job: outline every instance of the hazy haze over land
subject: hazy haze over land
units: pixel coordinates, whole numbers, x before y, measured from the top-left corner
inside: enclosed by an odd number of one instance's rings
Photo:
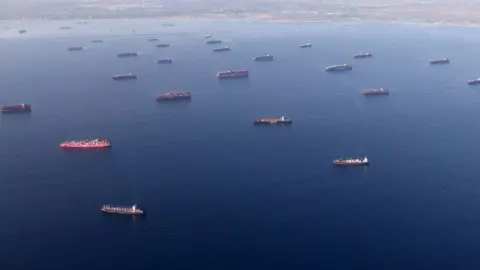
[[[405,0],[401,1],[391,0],[299,0],[292,1],[280,0],[254,0],[234,1],[212,0],[0,0],[0,19],[19,19],[23,17],[30,19],[47,17],[53,19],[86,18],[90,17],[97,18],[147,17],[204,18],[236,18],[278,20],[290,20],[347,21],[358,20],[381,21],[402,21],[461,24],[480,24],[478,13],[480,9],[480,1],[468,0]]]

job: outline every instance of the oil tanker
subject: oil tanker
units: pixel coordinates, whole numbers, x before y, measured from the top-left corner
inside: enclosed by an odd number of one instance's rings
[[[123,52],[125,53],[121,53],[117,54],[118,57],[123,58],[132,57],[136,57],[138,56],[138,52]]]
[[[109,140],[101,139],[89,139],[87,140],[81,140],[67,141],[60,143],[60,147],[63,149],[101,149],[110,148],[111,144]]]
[[[167,59],[163,59],[157,60],[157,64],[170,64],[174,61],[170,58],[165,58]]]
[[[367,157],[362,157],[364,158],[351,158],[334,160],[333,163],[336,166],[364,166],[369,164],[369,161]]]
[[[130,206],[110,205],[103,205],[100,210],[104,213],[116,214],[133,215],[144,215],[144,210],[143,210],[136,205]]]
[[[343,65],[334,65],[326,67],[325,70],[330,72],[339,71],[345,71],[352,70],[353,68],[352,66],[345,64],[341,64]]]
[[[373,54],[371,53],[361,53],[354,56],[355,59],[369,58],[373,57]]]
[[[214,47],[213,52],[219,52],[230,51],[231,49],[227,46],[226,46],[222,48],[215,48]]]
[[[434,64],[446,64],[450,63],[450,60],[446,58],[442,59],[430,60],[430,62],[429,63],[433,65]]]
[[[120,74],[112,76],[112,79],[115,80],[128,80],[137,79],[137,75],[135,75],[131,73],[126,73],[128,74]]]
[[[159,101],[176,101],[187,100],[191,100],[191,93],[189,92],[168,92],[170,93],[161,94],[156,96],[156,100]]]
[[[218,72],[217,74],[217,78],[221,79],[228,78],[244,78],[249,76],[249,74],[248,70],[235,70],[233,71],[228,71]]]
[[[292,124],[292,119],[288,118],[286,118],[283,116],[279,118],[262,118],[254,120],[254,125],[277,125],[281,124],[285,125]]]
[[[363,95],[368,96],[386,95],[389,95],[389,91],[385,89],[381,88],[379,89],[373,89],[362,92]]]
[[[18,113],[27,112],[31,112],[31,105],[29,104],[19,104],[19,105],[1,106],[0,108],[0,112],[3,113]]]
[[[311,43],[307,43],[299,46],[301,47],[299,48],[311,48],[312,47]]]
[[[475,85],[480,84],[480,78],[472,80],[470,80],[468,81],[468,85]]]

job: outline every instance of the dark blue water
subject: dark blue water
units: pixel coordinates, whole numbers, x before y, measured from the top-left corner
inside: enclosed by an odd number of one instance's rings
[[[31,115],[3,115],[0,119],[0,269],[396,269],[479,269],[480,223],[479,138],[480,88],[467,86],[466,81],[480,76],[480,30],[465,28],[443,28],[397,25],[282,24],[243,22],[178,21],[175,27],[162,28],[160,21],[98,21],[66,31],[58,31],[61,22],[31,22],[28,33],[18,38],[15,30],[3,30],[0,37],[0,104],[27,102],[34,106]],[[62,152],[57,144],[65,140],[97,137],[110,139],[114,145],[110,151]],[[105,216],[98,212],[103,203],[139,204],[149,212],[145,218]],[[373,164],[365,168],[334,168],[330,162],[337,157],[367,155]],[[154,95],[174,90],[192,92],[192,102],[156,104]],[[283,115],[294,118],[292,126],[253,127],[252,120],[258,117],[278,117]],[[216,80],[218,70],[248,68],[252,74],[248,80]],[[203,38],[208,32],[225,41],[233,51],[214,54]],[[324,66],[341,63],[354,64],[352,72],[337,74],[324,73]],[[390,96],[368,99],[360,94],[365,88],[389,88]],[[131,71],[140,77],[137,81],[114,82],[110,76]],[[253,62],[251,57],[265,53],[274,54],[275,62]],[[451,65],[429,66],[428,59],[450,57]],[[125,51],[141,51],[139,58],[118,59],[115,54]],[[161,50],[146,39],[156,37],[172,46]],[[374,59],[352,60],[354,53],[372,51]],[[173,65],[155,65],[156,58],[173,57]],[[82,52],[67,52],[67,46],[87,46]],[[298,49],[299,44],[312,42],[312,49]],[[90,44],[91,39],[105,39],[104,44]]]

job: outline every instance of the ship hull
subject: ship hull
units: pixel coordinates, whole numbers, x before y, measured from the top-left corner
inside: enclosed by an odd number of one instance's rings
[[[389,95],[389,93],[387,92],[367,92],[365,93],[361,93],[365,96],[380,96]]]
[[[254,120],[254,125],[288,125],[292,124],[292,121],[280,121],[282,120],[276,121],[269,121],[265,120],[265,121],[260,120],[256,120],[255,122]]]
[[[354,55],[354,59],[358,59],[369,58],[373,57],[373,55],[356,55],[355,57]]]
[[[191,99],[191,97],[177,97],[175,98],[157,98],[155,99],[159,102],[167,102],[184,101],[190,101]]]
[[[6,114],[23,113],[30,113],[31,111],[31,109],[0,109],[0,111],[2,114]]]
[[[111,145],[85,145],[81,146],[69,145],[65,145],[61,144],[60,147],[63,149],[107,149],[111,147]]]
[[[478,81],[472,81],[468,82],[468,85],[476,85],[480,84],[480,80]]]
[[[366,166],[370,164],[368,163],[334,163],[334,166],[343,167],[349,167],[362,166]]]
[[[247,78],[249,77],[248,73],[247,75],[222,75],[218,76],[217,74],[217,78],[219,79],[228,79],[243,78]]]
[[[354,68],[350,67],[347,67],[343,68],[327,68],[326,71],[329,72],[339,72],[350,71]]]
[[[101,212],[105,214],[109,214],[124,215],[142,216],[145,215],[144,211],[140,212],[136,212],[122,211],[115,211],[111,210],[101,209]]]
[[[112,79],[117,81],[126,80],[136,80],[137,78],[137,76],[130,76],[126,77],[112,77]]]
[[[448,64],[451,62],[448,60],[433,60],[429,62],[431,63],[429,64],[433,65]]]

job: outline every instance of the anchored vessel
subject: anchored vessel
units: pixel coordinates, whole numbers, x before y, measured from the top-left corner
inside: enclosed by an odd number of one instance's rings
[[[18,31],[20,34],[23,34],[27,32],[27,30],[26,29],[22,29]]]
[[[266,55],[254,57],[253,60],[256,61],[270,61],[274,60],[274,56],[268,54],[264,54]]]
[[[27,112],[31,112],[31,105],[29,104],[19,104],[19,105],[1,106],[0,108],[0,112],[3,113],[16,113]]]
[[[167,59],[163,59],[157,60],[157,64],[169,64],[173,62],[174,61],[170,58],[165,58]]]
[[[189,92],[168,92],[170,93],[161,94],[156,96],[156,100],[159,101],[174,101],[187,100],[191,100],[191,93]]]
[[[370,53],[361,53],[356,55],[353,57],[357,59],[362,58],[369,58],[374,56]]]
[[[103,43],[103,40],[92,40],[92,43]]]
[[[128,74],[121,74],[113,76],[112,77],[113,80],[122,80],[137,79],[137,76],[131,73],[126,73]]]
[[[123,52],[125,53],[120,53],[116,55],[121,58],[130,57],[137,57],[138,55],[138,53],[136,52]]]
[[[381,88],[379,89],[374,89],[368,90],[363,92],[362,94],[366,96],[377,95],[389,95],[389,91],[385,89]]]
[[[230,51],[230,48],[227,46],[226,46],[222,48],[217,48],[213,49],[213,52],[217,52]]]
[[[79,46],[74,46],[76,47],[69,47],[68,50],[71,51],[78,51],[83,50],[83,47]]]
[[[61,26],[63,27],[59,27],[59,29],[63,30],[67,30],[73,28],[69,26]]]
[[[161,48],[171,47],[170,46],[170,44],[157,44],[156,47]]]
[[[472,80],[470,80],[468,81],[468,85],[475,85],[480,84],[480,78]]]
[[[67,141],[60,143],[60,147],[63,149],[95,149],[110,148],[111,144],[109,140],[101,139],[90,139],[88,140],[81,140]]]
[[[311,48],[312,47],[311,43],[307,43],[299,46],[301,47],[299,48]]]
[[[140,209],[137,205],[134,205],[130,207],[129,206],[109,205],[103,205],[101,209],[102,213],[122,214],[131,215],[142,215],[144,214],[144,210]]]
[[[207,44],[218,44],[223,42],[220,40],[210,40],[205,43]]]
[[[160,39],[156,38],[151,38],[149,39],[147,40],[152,42],[153,41],[157,41]]]
[[[341,64],[343,65],[335,65],[329,66],[325,68],[327,72],[328,71],[343,71],[352,70],[353,68],[352,66],[345,64]]]
[[[362,157],[364,158],[351,158],[334,160],[333,163],[336,166],[359,166],[368,165],[369,163],[369,161],[367,157]]]
[[[264,125],[281,124],[292,124],[292,119],[288,118],[286,118],[283,116],[279,118],[262,118],[254,120],[254,125]]]
[[[440,59],[432,60],[430,62],[430,64],[446,64],[450,63],[450,60],[446,58],[442,59]]]
[[[217,73],[217,78],[221,79],[224,78],[233,78],[248,77],[249,75],[249,74],[248,70],[235,70],[233,71],[225,71]]]

